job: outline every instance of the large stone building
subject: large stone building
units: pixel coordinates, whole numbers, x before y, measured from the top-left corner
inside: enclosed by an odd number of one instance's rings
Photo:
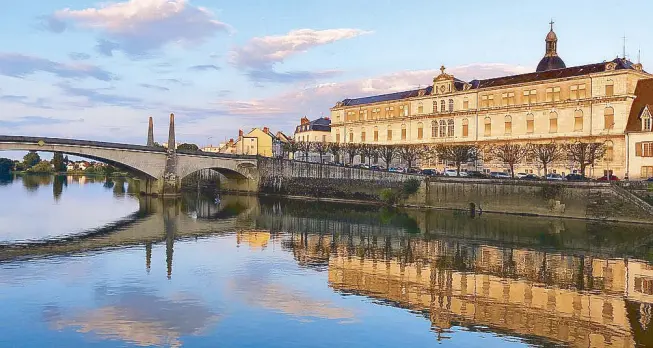
[[[303,117],[300,121],[300,125],[296,126],[296,128],[293,137],[295,141],[314,142],[331,142],[331,120],[327,117],[322,117],[315,120],[311,121],[306,117]]]
[[[588,175],[601,176],[610,171],[619,177],[644,178],[653,176],[653,134],[651,130],[651,115],[653,108],[653,75],[644,71],[641,64],[632,62],[624,58],[568,68],[557,53],[557,37],[552,28],[546,37],[546,52],[535,72],[531,73],[480,80],[463,81],[448,73],[441,66],[441,72],[429,87],[402,92],[339,101],[331,110],[331,137],[333,141],[343,143],[400,144],[434,144],[438,143],[490,145],[509,141],[521,143],[568,142],[601,142],[607,145],[606,156],[593,168],[589,169]],[[578,166],[568,161],[563,161],[552,167],[553,171],[570,173],[579,170]],[[506,166],[501,163],[481,163],[482,169],[505,170]],[[522,163],[517,170],[541,172],[535,163]],[[434,166],[445,166],[441,161]]]

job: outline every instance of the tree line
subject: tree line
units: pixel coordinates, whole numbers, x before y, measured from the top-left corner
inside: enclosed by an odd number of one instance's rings
[[[0,175],[5,175],[11,172],[23,172],[45,174],[67,172],[67,166],[70,162],[68,156],[64,156],[62,152],[55,152],[51,161],[42,160],[39,154],[34,151],[30,151],[24,156],[22,161],[7,159],[9,158],[0,158]],[[90,166],[83,170],[85,174],[105,175],[108,176],[117,171],[116,168],[110,165],[104,165],[102,166]]]
[[[552,164],[565,160],[576,165],[579,169],[581,175],[585,177],[587,168],[593,166],[605,157],[607,149],[605,143],[576,141],[571,143],[532,143],[524,144],[512,142],[479,145],[475,144],[438,144],[432,145],[416,144],[382,145],[350,143],[300,142],[285,142],[282,147],[282,157],[287,158],[289,153],[298,154],[307,161],[310,153],[317,153],[320,157],[320,162],[323,162],[324,156],[330,154],[334,156],[336,162],[344,162],[340,159],[347,159],[349,164],[353,164],[355,156],[361,156],[361,162],[370,165],[374,157],[380,159],[388,166],[394,160],[401,160],[410,168],[414,167],[418,162],[438,159],[455,165],[459,176],[462,165],[478,161],[500,163],[507,165],[513,178],[515,174],[515,166],[526,162],[541,166],[546,176]]]

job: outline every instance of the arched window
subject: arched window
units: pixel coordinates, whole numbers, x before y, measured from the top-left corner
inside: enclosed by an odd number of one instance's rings
[[[484,136],[488,137],[491,136],[491,118],[489,117],[485,117],[484,122]]]
[[[526,133],[530,134],[534,133],[534,116],[532,113],[528,113],[526,116]]]
[[[444,113],[446,111],[445,106],[446,106],[445,104],[445,100],[441,100],[440,105],[440,112]]]
[[[454,121],[453,119],[449,119],[447,122],[447,136],[450,137],[454,137],[455,126],[454,125]]]
[[[607,80],[605,87],[605,95],[608,96],[613,96],[614,94],[614,84],[612,80]]]
[[[407,136],[407,133],[406,126],[407,125],[403,124],[401,126],[401,140],[406,140]]]
[[[447,131],[446,121],[444,120],[440,120],[439,123],[440,127],[439,136],[443,138],[446,137],[446,129]]]
[[[609,130],[614,129],[614,109],[611,107],[606,107],[604,111],[604,128],[605,130]]]
[[[584,122],[583,117],[583,111],[579,109],[574,112],[574,131],[578,131],[578,132],[583,130],[583,126]]]
[[[423,138],[423,123],[421,122],[420,121],[417,125],[417,138],[418,140],[422,140]]]
[[[558,129],[558,116],[557,112],[553,111],[551,111],[549,115],[549,132],[552,133],[556,133]]]
[[[506,135],[510,135],[512,132],[512,118],[510,115],[506,115],[504,119],[504,134]]]
[[[438,129],[438,125],[437,121],[432,121],[431,124],[431,133],[432,138],[433,138],[437,137]]]
[[[352,127],[349,131],[349,142],[352,143],[354,142],[354,136],[353,129]]]
[[[388,141],[392,141],[392,130],[391,126],[388,126],[387,129],[387,139]]]
[[[364,143],[366,140],[366,133],[365,128],[362,128],[361,131],[361,143]]]
[[[604,161],[612,161],[614,157],[614,143],[611,141],[609,140],[605,142],[605,146],[606,150],[604,157]]]
[[[421,102],[418,103],[417,113],[419,114],[423,114],[424,112],[423,103]]]
[[[467,118],[466,118],[462,120],[462,137],[468,137],[469,133],[469,122]]]
[[[652,123],[651,120],[651,115],[649,109],[648,111],[648,107],[646,107],[643,112],[642,115],[641,120],[642,118],[642,130],[645,131],[649,131],[653,130],[651,128]]]
[[[340,130],[338,129],[336,129],[336,133],[335,135],[336,139],[335,141],[336,143],[340,143]]]
[[[449,99],[448,103],[449,111],[449,112],[453,112],[454,110],[454,101],[453,99]]]
[[[378,128],[376,125],[373,130],[374,134],[373,135],[373,140],[374,142],[378,142],[379,138]]]

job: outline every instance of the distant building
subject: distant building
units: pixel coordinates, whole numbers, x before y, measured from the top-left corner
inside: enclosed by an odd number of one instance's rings
[[[201,151],[205,152],[218,153],[219,153],[222,146],[224,146],[224,144],[219,144],[218,146],[214,147],[213,145],[209,145],[201,149]]]
[[[293,137],[295,141],[308,142],[331,142],[331,121],[329,117],[324,117],[311,121],[307,117],[303,117],[300,121],[300,125],[297,126]]]
[[[245,134],[241,129],[239,132],[239,138],[235,145],[237,154],[250,155],[256,155],[266,157],[271,157],[274,155],[273,146],[276,137],[271,133],[268,127],[263,127],[262,129],[256,128],[252,129],[249,133]]]

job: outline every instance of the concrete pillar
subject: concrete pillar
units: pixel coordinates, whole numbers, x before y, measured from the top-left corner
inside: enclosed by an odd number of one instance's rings
[[[170,114],[169,136],[168,141],[168,146],[165,170],[163,178],[159,179],[159,187],[158,194],[165,196],[176,196],[180,195],[181,186],[180,181],[176,173],[177,162],[175,137],[174,114]]]
[[[151,117],[149,117],[148,133],[147,142],[147,146],[154,146],[153,124],[153,118]]]
[[[176,151],[175,134],[174,118],[174,114],[172,112],[170,115],[169,133],[168,144],[168,151]]]

